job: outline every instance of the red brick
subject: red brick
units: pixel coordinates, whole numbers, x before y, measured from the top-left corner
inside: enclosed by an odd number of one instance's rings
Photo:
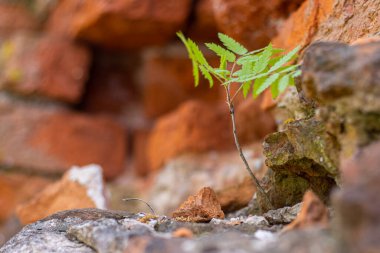
[[[219,29],[241,42],[251,49],[260,48],[267,45],[277,33],[277,28],[289,15],[291,13],[298,8],[298,7],[304,0],[287,1],[283,0],[212,0],[217,24]]]
[[[36,19],[31,12],[27,10],[24,6],[12,4],[0,3],[0,35],[5,36],[15,32],[15,31],[26,30],[36,30],[38,23]]]
[[[153,170],[159,169],[169,159],[184,153],[201,152],[212,150],[224,150],[233,148],[233,139],[230,120],[228,111],[224,103],[217,105],[212,105],[197,101],[186,102],[175,111],[160,118],[157,122],[150,136],[147,151],[147,157],[150,165]]]
[[[175,37],[175,32],[182,28],[187,18],[190,8],[190,0],[168,0],[164,2],[155,0],[118,0],[114,1],[92,0],[81,1],[73,0],[64,0],[56,9],[49,23],[49,30],[58,33],[63,34],[67,33],[76,38],[80,38],[95,44],[112,48],[140,48],[153,45],[162,45]]]
[[[0,101],[0,118],[2,123],[0,126],[0,164],[31,169],[38,171],[50,173],[60,173],[66,170],[73,165],[85,165],[95,163],[103,167],[106,178],[113,178],[119,174],[124,169],[125,155],[125,143],[126,139],[124,131],[122,127],[110,120],[87,116],[59,109],[50,109],[35,105],[10,103],[6,101]]]
[[[4,66],[0,72],[0,88],[25,95],[29,95],[46,97],[72,103],[78,102],[81,96],[87,76],[87,71],[89,63],[89,52],[84,48],[64,39],[45,35],[41,36],[23,34],[19,34],[5,41],[1,46],[2,53],[1,58],[4,62]]]

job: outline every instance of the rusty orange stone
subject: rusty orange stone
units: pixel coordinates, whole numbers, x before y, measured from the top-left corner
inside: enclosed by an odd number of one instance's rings
[[[182,204],[180,206],[175,212],[174,210],[172,217],[178,221],[193,222],[208,222],[214,218],[224,219],[224,214],[221,208],[220,204],[214,191],[209,187],[204,187],[195,195],[191,196]]]

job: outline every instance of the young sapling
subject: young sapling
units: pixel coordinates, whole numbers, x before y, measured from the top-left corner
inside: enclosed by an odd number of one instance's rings
[[[248,51],[245,47],[230,37],[222,33],[217,34],[222,44],[205,43],[206,47],[215,53],[220,59],[220,63],[218,67],[213,67],[209,64],[196,43],[190,39],[185,37],[182,32],[176,33],[186,47],[190,60],[192,61],[195,86],[199,86],[199,80],[200,72],[213,88],[215,80],[224,87],[226,94],[226,102],[228,106],[231,118],[232,124],[233,135],[236,147],[247,171],[253,180],[258,190],[266,199],[268,205],[272,207],[270,200],[251,169],[242,151],[237,134],[234,106],[234,101],[237,95],[242,92],[245,99],[251,91],[253,98],[255,98],[267,89],[270,89],[273,98],[277,98],[289,86],[294,84],[294,78],[300,75],[299,64],[291,64],[297,56],[298,51],[301,50],[299,46],[285,54],[283,49],[275,48],[270,44],[264,48],[252,51]],[[239,86],[234,93],[231,88],[233,84]]]

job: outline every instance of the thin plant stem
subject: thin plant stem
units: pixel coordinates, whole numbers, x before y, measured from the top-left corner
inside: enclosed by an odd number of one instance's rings
[[[148,207],[154,216],[155,215],[156,215],[154,210],[150,204],[143,200],[138,198],[125,198],[122,200],[126,202],[129,201],[139,201],[145,203]]]
[[[231,102],[233,102],[233,101],[237,95],[241,90],[244,84],[240,85],[240,86],[233,96],[232,95]]]
[[[230,91],[230,85],[227,85],[226,90],[227,100],[227,104],[229,108],[232,124],[234,140],[236,147],[243,162],[247,171],[255,184],[257,189],[265,198],[269,207],[272,209],[273,207],[269,198],[265,191],[262,187],[259,181],[254,174],[250,168],[250,167],[244,155],[238,139],[237,132],[235,116],[234,108],[234,104],[231,98]]]

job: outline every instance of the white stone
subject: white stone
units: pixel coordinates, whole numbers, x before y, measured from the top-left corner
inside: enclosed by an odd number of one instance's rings
[[[87,195],[92,199],[98,209],[106,209],[106,202],[104,194],[104,187],[103,182],[102,167],[95,164],[91,164],[86,166],[81,167],[77,166],[73,166],[68,172],[68,176],[71,181],[79,183],[87,189]]]

